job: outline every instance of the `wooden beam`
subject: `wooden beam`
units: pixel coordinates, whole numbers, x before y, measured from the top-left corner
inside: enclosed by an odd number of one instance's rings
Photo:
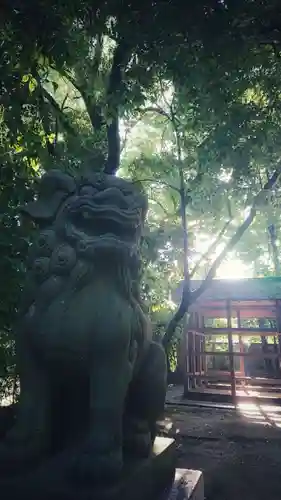
[[[273,385],[281,386],[281,379],[263,378],[252,377],[242,376],[238,375],[240,376],[235,376],[235,380],[238,381],[248,381],[254,384],[255,385],[270,385],[275,386]],[[194,377],[203,380],[209,381],[226,382],[230,382],[231,380],[230,374],[219,375],[211,374],[212,373],[203,375],[195,373],[196,374],[188,373],[187,374],[190,378]]]
[[[240,357],[240,371],[245,377],[245,369],[244,356]],[[240,309],[237,309],[237,325],[238,329],[241,329],[241,314]],[[239,351],[240,353],[244,353],[244,346],[243,342],[242,337],[243,336],[239,335]]]
[[[230,299],[226,301],[227,317],[228,339],[229,361],[230,365],[231,387],[231,394],[233,403],[235,404],[236,398],[236,393],[235,372],[234,360],[233,351],[233,347],[232,330],[231,315],[232,317],[231,303]]]
[[[250,318],[276,318],[276,313],[275,308],[270,307],[266,308],[254,308],[249,306],[246,308],[241,307],[240,312],[241,310],[241,318],[249,319]],[[207,309],[207,308],[202,311],[204,313],[206,318],[226,318],[228,312],[223,308],[213,308]]]
[[[194,342],[194,334],[192,330],[188,329],[187,338],[187,346],[188,356],[189,372],[195,373],[195,361]],[[194,385],[194,380],[192,379],[189,380],[191,387],[195,388]]]
[[[217,328],[205,327],[204,332],[207,335],[214,335],[212,334],[220,335],[222,334],[227,335],[231,331],[232,335],[249,335],[253,336],[254,335],[258,336],[265,335],[276,335],[276,329],[272,328],[261,329],[255,328]]]
[[[231,353],[228,351],[206,351],[199,354],[202,356],[223,356],[230,357],[230,355],[234,357],[238,357],[240,356],[259,359],[281,359],[281,354],[277,353],[278,354],[272,353],[262,353],[246,352],[242,353],[236,352],[235,351]]]
[[[281,349],[281,302],[280,300],[276,300],[276,317],[278,342],[279,363],[278,367],[280,372],[280,367]]]
[[[187,347],[187,315],[185,315],[183,322],[183,333],[182,337],[180,341],[179,352],[179,357],[178,362],[180,366],[180,370],[182,373],[184,377],[189,370],[187,365],[188,361],[187,356],[188,358]]]
[[[255,396],[251,395],[246,395],[244,387],[237,387],[237,396],[241,397],[241,401],[253,402],[253,399],[257,401],[258,400],[264,404],[268,401],[270,403],[275,402],[279,404],[281,400],[281,394],[278,387],[275,392],[264,392],[259,394],[259,390],[257,390],[257,394]],[[231,397],[231,390],[227,388],[217,388],[212,387],[213,388],[201,388],[194,390],[189,391],[191,392],[198,393],[204,397],[208,394],[212,395],[212,401],[219,399],[214,399],[222,396]]]
[[[204,316],[199,311],[199,330],[202,332],[205,332],[204,331],[205,325]],[[205,334],[203,333],[203,334],[200,339],[200,352],[205,350],[206,346],[206,341]],[[200,356],[201,365],[201,369],[203,373],[204,374],[207,370],[206,358]]]
[[[232,307],[241,306],[242,308],[249,307],[259,308],[268,307],[275,307],[276,299],[265,299],[260,301],[252,300],[232,300]],[[190,311],[199,310],[204,310],[210,308],[225,308],[225,299],[210,300],[211,299],[204,302],[197,302],[193,303],[190,307]]]

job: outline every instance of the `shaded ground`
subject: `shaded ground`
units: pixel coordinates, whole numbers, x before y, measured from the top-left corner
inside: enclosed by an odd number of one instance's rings
[[[266,406],[261,407],[254,405],[241,405],[239,410],[191,407],[167,406],[166,416],[162,423],[162,429],[164,434],[175,437],[178,445],[178,466],[183,468],[200,469],[204,471],[205,491],[207,500],[281,500],[281,408]]]

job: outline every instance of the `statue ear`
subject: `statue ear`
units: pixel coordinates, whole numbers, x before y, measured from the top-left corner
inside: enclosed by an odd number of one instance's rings
[[[61,191],[57,191],[50,197],[39,196],[38,200],[29,203],[25,206],[21,208],[21,213],[30,217],[33,221],[37,223],[44,222],[50,222],[54,219],[59,208],[62,202],[67,198],[68,194]]]
[[[21,212],[25,215],[29,216],[32,220],[38,223],[43,222],[51,222],[55,217],[60,206],[64,200],[76,191],[76,184],[73,178],[69,175],[57,170],[51,170],[42,177],[39,187],[38,199],[21,208]]]

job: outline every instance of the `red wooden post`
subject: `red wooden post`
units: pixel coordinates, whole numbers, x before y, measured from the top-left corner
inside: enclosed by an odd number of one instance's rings
[[[229,359],[230,365],[231,387],[231,394],[233,403],[235,403],[236,399],[236,394],[235,373],[234,361],[233,350],[233,343],[232,332],[231,327],[232,329],[231,316],[231,301],[227,300],[227,317],[228,339],[228,343]]]
[[[243,377],[245,376],[245,370],[244,357],[242,356],[240,356],[240,372]],[[239,351],[240,353],[244,353],[244,346],[243,342],[242,337],[243,336],[239,335]],[[237,326],[239,330],[241,327],[241,318],[240,309],[237,309]]]
[[[277,329],[276,327],[278,338],[278,367],[280,371],[280,364],[281,346],[281,302],[280,300],[276,300],[276,321]]]

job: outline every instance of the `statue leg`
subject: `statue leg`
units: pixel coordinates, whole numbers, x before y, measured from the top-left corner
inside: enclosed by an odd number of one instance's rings
[[[157,420],[163,414],[165,403],[167,376],[166,356],[162,346],[156,343],[152,342],[143,360],[139,370],[130,386],[126,404],[126,410],[124,418],[124,444],[127,451],[143,457],[150,453],[156,434],[156,424]]]
[[[50,416],[49,393],[49,389],[44,369],[34,353],[30,349],[26,338],[23,334],[18,340],[17,345],[18,365],[20,380],[20,397],[16,412],[16,422],[12,428],[8,431],[3,441],[0,445],[0,460],[4,462],[4,466],[16,468],[16,464],[27,466],[30,461],[38,461],[46,452],[50,442],[50,436],[48,431],[48,427]]]
[[[88,479],[94,481],[114,481],[119,475],[122,469],[123,463],[122,447],[123,439],[123,421],[124,403],[132,373],[132,367],[129,361],[128,349],[119,350],[119,346],[109,345],[106,351],[98,356],[93,357],[90,372],[90,427],[87,441],[77,455],[77,459],[74,466],[74,473],[78,480],[84,481]]]

